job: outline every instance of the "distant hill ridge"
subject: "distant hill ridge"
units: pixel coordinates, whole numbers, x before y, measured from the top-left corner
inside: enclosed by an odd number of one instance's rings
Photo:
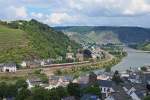
[[[93,40],[89,42],[93,42],[93,41],[99,44],[106,43],[128,43],[126,44],[135,43],[139,43],[147,41],[150,41],[150,29],[146,28],[138,27],[119,26],[121,27],[105,26],[71,26],[69,27],[55,27],[55,29],[60,30],[66,33],[67,34],[72,33],[71,38],[72,38],[75,40],[77,39],[81,41],[78,42],[80,42],[84,41],[84,43],[88,43],[87,39],[88,37],[88,40]],[[76,37],[74,38],[72,37]]]
[[[12,61],[15,62],[19,62],[22,60],[38,59],[49,58],[55,58],[59,56],[65,57],[65,53],[66,55],[68,45],[70,45],[74,52],[79,46],[80,48],[79,44],[76,43],[68,38],[64,33],[57,31],[45,24],[39,22],[33,19],[29,21],[27,21],[21,20],[9,22],[9,23],[2,21],[0,21],[0,62],[8,62]]]

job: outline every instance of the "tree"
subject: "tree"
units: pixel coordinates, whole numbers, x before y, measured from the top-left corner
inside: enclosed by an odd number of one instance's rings
[[[55,88],[54,88],[49,91],[50,100],[61,100],[61,98],[58,92]]]
[[[79,84],[75,83],[71,83],[67,85],[69,86],[67,88],[68,92],[71,96],[80,97],[81,96],[81,92]]]
[[[144,96],[144,100],[150,100],[150,95],[145,97]]]
[[[6,90],[7,94],[6,96],[9,97],[15,97],[17,93],[17,89],[16,84],[11,84],[7,85],[7,92]]]
[[[5,82],[1,82],[3,83],[0,83],[0,97],[2,98],[6,97],[7,93],[7,84]]]
[[[113,81],[118,84],[121,82],[123,82],[120,77],[120,75],[118,71],[116,70],[112,78]]]
[[[143,71],[147,71],[147,69],[144,65],[143,67],[141,67],[142,72]]]
[[[90,72],[89,77],[89,81],[92,85],[93,84],[97,82],[97,76],[94,72]]]
[[[35,87],[31,90],[32,95],[31,100],[51,100],[50,97],[48,90],[45,89],[41,87],[37,86]],[[56,95],[55,93],[54,95]]]
[[[27,88],[28,86],[28,85],[26,81],[22,79],[21,79],[16,82],[16,86],[18,89],[21,88]]]
[[[60,86],[56,88],[56,90],[58,94],[61,98],[65,97],[69,95],[67,89],[63,87]]]
[[[84,94],[85,93],[96,95],[99,95],[97,96],[101,97],[101,90],[98,84],[96,83],[93,85],[91,85],[86,88],[84,88],[83,92],[84,90]]]
[[[30,96],[31,92],[27,89],[24,88],[19,91],[18,92],[16,96],[15,100],[25,100],[26,99]]]
[[[86,49],[83,51],[83,54],[86,59],[87,58],[92,58],[92,52],[90,50]]]
[[[105,72],[111,72],[111,66],[110,68],[109,66],[105,68]]]
[[[17,93],[17,88],[15,84],[6,84],[5,82],[1,82],[3,83],[0,83],[0,96],[1,98],[8,97],[15,97]]]

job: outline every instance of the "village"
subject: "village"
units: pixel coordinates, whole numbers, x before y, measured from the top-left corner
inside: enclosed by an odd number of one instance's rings
[[[0,71],[3,72],[11,72],[15,73],[17,70],[18,69],[28,69],[44,67],[51,67],[64,66],[76,64],[88,63],[89,61],[88,57],[89,59],[90,57],[90,60],[94,61],[103,59],[107,57],[108,55],[109,54],[105,52],[107,51],[104,51],[98,47],[93,48],[95,47],[90,48],[90,50],[87,49],[83,50],[78,49],[77,53],[75,55],[72,51],[71,46],[68,46],[67,50],[69,51],[66,54],[66,58],[61,57],[63,56],[58,56],[58,57],[54,59],[55,58],[43,59],[39,59],[27,60],[23,61],[20,63],[8,62],[10,63],[0,63]]]
[[[48,83],[43,83],[39,78],[33,77],[30,78],[25,81],[28,83],[28,88],[30,89],[38,85],[39,86],[43,87],[46,89],[51,89],[59,87],[66,87],[71,83],[79,84],[79,85],[81,89],[85,89],[88,87],[93,86],[96,84],[98,85],[99,89],[101,92],[101,96],[90,92],[82,95],[81,100],[143,100],[144,97],[150,93],[150,72],[149,70],[145,71],[139,70],[141,71],[135,71],[129,70],[125,72],[117,72],[119,71],[111,72],[97,72],[99,73],[89,72],[88,74],[82,75],[77,78],[75,78],[72,76],[57,76],[53,75],[48,77]],[[69,100],[66,98],[75,98],[70,96],[62,99],[63,100]],[[150,66],[147,66],[148,69],[150,69]],[[71,100],[76,100],[74,99],[68,99]],[[93,90],[93,92],[95,91],[97,90]]]
[[[146,66],[142,67],[135,71],[136,70],[128,70],[124,72],[114,71],[116,72],[111,72],[103,71],[95,72],[89,71],[88,73],[81,75],[77,77],[70,75],[55,75],[53,74],[49,75],[45,74],[44,70],[42,68],[60,67],[71,66],[77,64],[77,65],[84,64],[91,62],[95,62],[107,58],[107,56],[111,56],[108,53],[100,48],[96,47],[91,47],[91,49],[89,50],[84,50],[84,53],[82,50],[78,50],[76,54],[73,53],[70,46],[68,46],[68,51],[66,54],[66,58],[64,58],[68,61],[64,63],[62,63],[63,58],[61,56],[55,59],[45,59],[39,60],[35,59],[31,61],[23,61],[18,65],[22,68],[17,68],[18,64],[14,63],[6,63],[0,64],[0,67],[1,73],[7,73],[14,74],[21,70],[28,69],[36,69],[32,72],[28,73],[28,78],[27,76],[26,82],[28,85],[28,89],[30,90],[35,87],[39,86],[47,90],[50,90],[55,88],[62,87],[66,88],[70,84],[77,84],[79,85],[81,90],[88,90],[89,86],[91,88],[97,88],[94,90],[92,90],[84,92],[83,93],[79,100],[142,100],[145,96],[150,94],[150,66]],[[76,97],[72,96],[68,96],[60,99],[64,100],[76,100]],[[89,60],[85,59],[89,56],[92,58]],[[100,95],[99,92],[94,92],[96,91],[100,91]],[[56,62],[61,62],[59,63],[54,63]]]

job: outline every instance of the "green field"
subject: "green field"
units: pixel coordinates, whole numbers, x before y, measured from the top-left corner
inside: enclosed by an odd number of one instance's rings
[[[2,25],[0,25],[0,51],[2,49],[18,47],[23,47],[27,46],[28,41],[27,40],[26,33],[24,31],[17,29],[12,29]]]
[[[23,59],[23,56],[27,54],[29,48],[28,47],[28,43],[27,34],[23,31],[19,29],[14,29],[6,27],[7,26],[0,25],[0,62],[6,62],[13,61],[11,62],[15,61],[16,62],[21,60],[19,59]]]

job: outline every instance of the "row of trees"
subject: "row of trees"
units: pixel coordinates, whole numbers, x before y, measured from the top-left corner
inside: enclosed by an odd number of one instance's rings
[[[9,98],[16,100],[61,100],[61,99],[69,96],[73,96],[78,100],[80,99],[82,95],[88,93],[96,95],[101,96],[101,91],[98,84],[95,84],[81,89],[80,85],[76,83],[71,83],[66,87],[59,87],[48,90],[49,89],[44,89],[43,87],[37,86],[36,86],[30,90],[26,87],[28,86],[26,82],[23,80],[19,80],[15,83],[17,84],[7,84],[4,82],[0,83],[0,100],[5,99],[3,98],[11,99]]]
[[[19,80],[14,84],[8,84],[4,82],[1,82],[0,85],[0,100],[4,98],[12,98],[16,97],[17,100],[21,100],[22,99],[17,99],[19,95],[19,94],[22,90],[24,92],[27,88],[28,85],[27,84],[25,81],[26,80]]]
[[[15,83],[17,84],[7,84],[4,82],[0,83],[0,100],[4,99],[5,98],[13,98],[15,100],[62,100],[60,99],[68,96],[73,96],[77,98],[80,98],[81,94],[81,90],[79,84],[74,83],[70,83],[66,88],[62,87],[52,88],[54,89],[49,90],[42,88],[44,87],[36,86],[30,90],[28,89],[27,88],[28,85],[27,84],[24,80],[19,80]]]

